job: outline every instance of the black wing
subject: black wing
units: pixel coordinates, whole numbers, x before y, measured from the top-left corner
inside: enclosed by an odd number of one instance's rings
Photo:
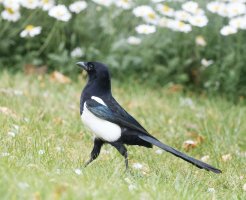
[[[166,151],[192,164],[198,167],[199,168],[214,172],[215,173],[221,173],[221,170],[218,169],[208,164],[191,157],[161,142],[157,139],[150,135],[139,123],[120,106],[115,100],[110,98],[112,100],[107,100],[104,102],[108,105],[107,106],[103,105],[92,99],[86,101],[86,105],[88,110],[98,117],[119,125],[123,127],[129,128],[135,131],[138,137],[139,138]]]
[[[88,110],[98,117],[119,125],[122,127],[130,128],[130,129],[138,131],[145,134],[150,135],[134,118],[129,114],[112,98],[108,99],[104,99],[107,106],[103,105],[92,99],[87,100],[86,102],[86,106]]]

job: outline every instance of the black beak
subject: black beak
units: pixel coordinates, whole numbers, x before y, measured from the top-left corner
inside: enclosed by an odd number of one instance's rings
[[[78,62],[75,64],[82,68],[86,71],[88,70],[87,63],[88,62]]]

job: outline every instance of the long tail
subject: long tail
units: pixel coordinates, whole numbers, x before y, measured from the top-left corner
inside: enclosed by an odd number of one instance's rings
[[[146,141],[168,152],[190,163],[201,169],[204,169],[208,171],[211,171],[218,174],[221,173],[222,173],[222,171],[212,166],[200,161],[185,154],[180,152],[173,148],[169,146],[162,143],[158,140],[156,138],[145,135],[139,135],[138,137],[145,141]]]

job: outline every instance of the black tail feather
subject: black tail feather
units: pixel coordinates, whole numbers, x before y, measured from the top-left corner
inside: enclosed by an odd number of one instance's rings
[[[196,159],[189,156],[185,154],[180,152],[173,148],[160,142],[160,141],[153,137],[151,137],[147,135],[139,135],[139,138],[152,144],[174,155],[192,164],[201,169],[204,169],[208,171],[211,171],[218,174],[221,173],[222,173],[222,171],[210,165]]]

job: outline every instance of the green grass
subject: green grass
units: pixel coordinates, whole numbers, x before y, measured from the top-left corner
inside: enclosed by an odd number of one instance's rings
[[[79,109],[79,99],[81,90],[85,84],[85,80],[80,78],[78,82],[73,82],[65,85],[50,81],[49,77],[26,76],[21,74],[11,75],[5,72],[0,74],[0,107],[7,107],[15,112],[18,117],[13,117],[0,113],[0,199],[172,199],[246,199],[246,191],[243,191],[243,186],[246,182],[246,122],[246,107],[242,105],[235,105],[219,97],[209,98],[205,96],[197,96],[191,93],[185,96],[178,92],[172,92],[166,88],[154,90],[135,83],[119,83],[113,79],[113,92],[117,100],[152,134],[167,144],[183,151],[183,141],[194,138],[188,133],[192,132],[204,137],[204,141],[196,147],[186,153],[199,159],[206,154],[210,156],[209,163],[221,169],[223,173],[219,175],[199,169],[167,153],[155,154],[157,148],[151,149],[134,146],[128,146],[129,158],[131,170],[126,174],[123,157],[109,145],[105,145],[102,152],[97,160],[85,169],[83,165],[88,158],[93,145],[92,136],[83,126],[80,120]],[[195,106],[181,106],[180,99],[190,97]],[[18,133],[15,137],[11,137],[7,132],[15,131],[13,125],[20,126]],[[133,169],[132,164],[137,162],[145,165],[143,170]],[[232,159],[224,162],[221,157],[226,154],[231,154]],[[23,91],[23,95],[14,95],[10,92],[14,89]],[[78,168],[83,172],[79,175],[73,171]],[[45,150],[44,155],[39,155],[39,150]],[[209,188],[214,188],[216,192],[208,192]],[[10,154],[3,157],[4,151]]]

